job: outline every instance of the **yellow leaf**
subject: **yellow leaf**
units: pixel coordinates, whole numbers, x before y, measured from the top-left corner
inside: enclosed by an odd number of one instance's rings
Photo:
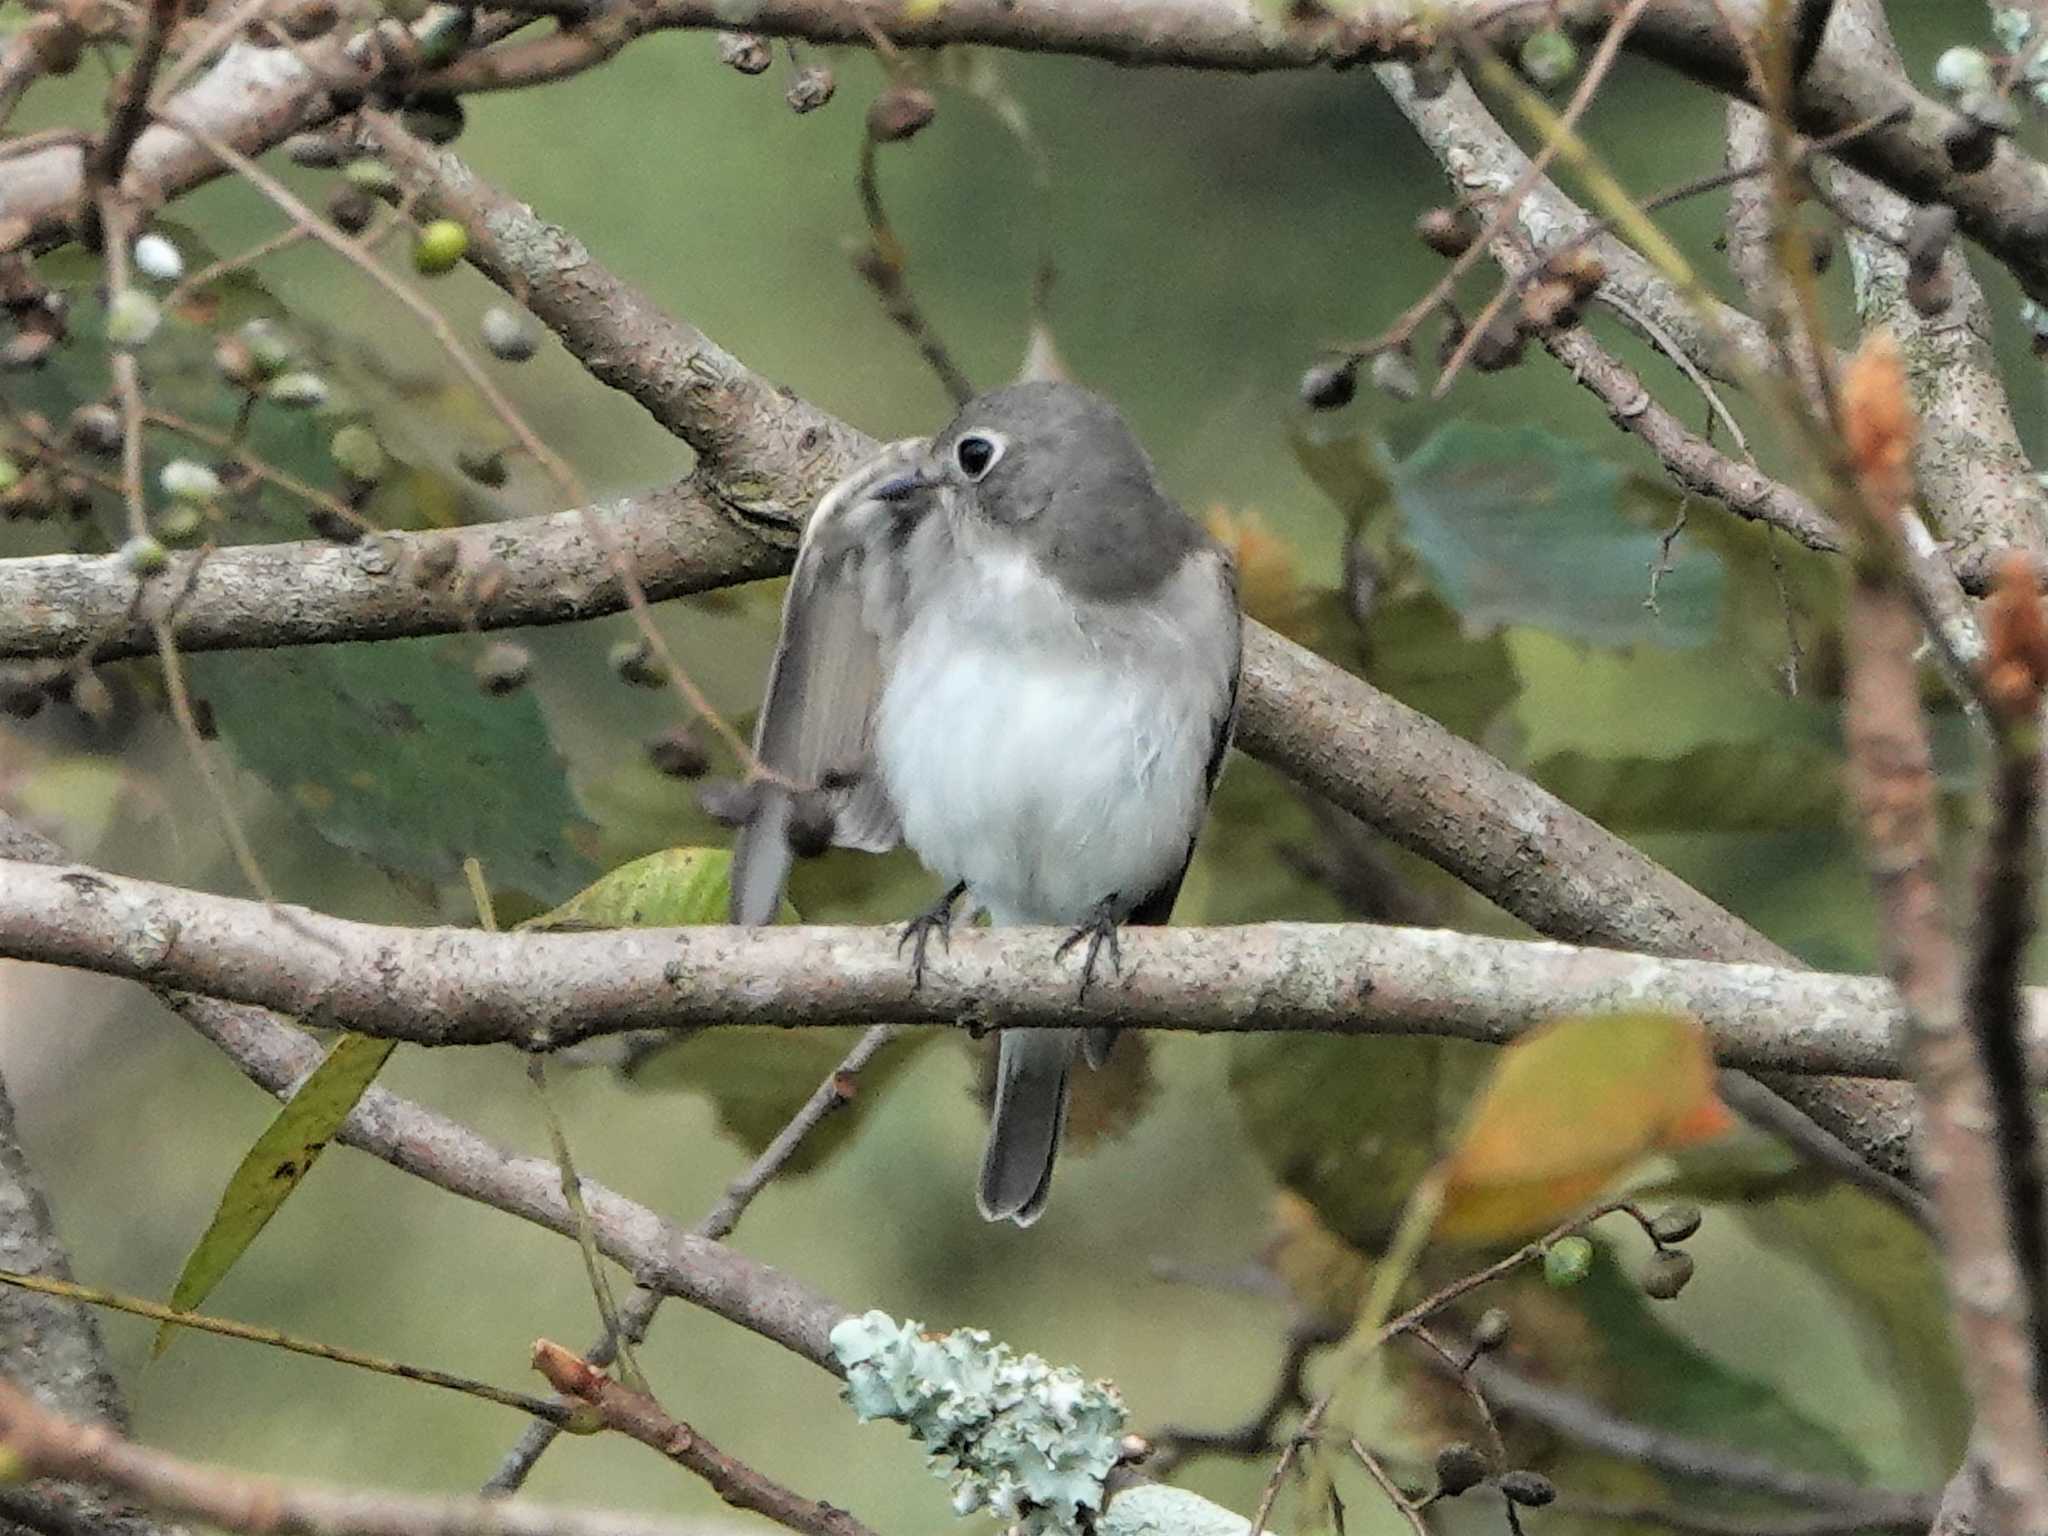
[[[1205,521],[1210,534],[1229,551],[1237,567],[1240,599],[1247,614],[1298,641],[1306,642],[1313,623],[1308,596],[1300,580],[1295,549],[1281,536],[1273,531],[1256,509],[1237,515],[1220,506],[1211,509]]]
[[[1644,1156],[1706,1141],[1733,1129],[1736,1122],[1715,1093],[1715,1068],[1704,1032],[1694,1021],[1674,1015],[1630,1014],[1570,1018],[1552,1022],[1506,1048],[1472,1105],[1453,1150],[1439,1171],[1445,1201],[1435,1229],[1439,1237],[1466,1242],[1506,1241],[1543,1231],[1585,1206]]]

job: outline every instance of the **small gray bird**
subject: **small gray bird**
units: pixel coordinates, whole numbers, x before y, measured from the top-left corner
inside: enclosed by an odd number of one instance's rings
[[[997,923],[1068,927],[1060,953],[1085,940],[1083,992],[1105,946],[1114,965],[1118,924],[1167,922],[1231,736],[1240,664],[1241,620],[1230,557],[1161,491],[1150,462],[1113,406],[1070,383],[1021,383],[972,400],[936,438],[894,443],[830,490],[808,523],[793,573],[754,750],[771,777],[759,779],[733,864],[732,921],[753,924],[772,919],[790,865],[792,829],[872,852],[906,842],[951,889],[905,931],[919,978],[931,935],[944,937],[963,893]],[[983,1216],[1030,1225],[1046,1204],[1076,1047],[1101,1066],[1114,1031],[1006,1031],[978,1194]]]

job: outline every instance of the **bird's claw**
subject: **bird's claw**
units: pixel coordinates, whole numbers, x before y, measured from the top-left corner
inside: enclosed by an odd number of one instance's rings
[[[901,956],[906,945],[912,947],[912,991],[920,990],[925,976],[928,946],[935,930],[944,946],[950,952],[950,934],[955,906],[967,887],[963,882],[954,886],[931,908],[907,921],[897,947],[897,956]]]
[[[1055,951],[1055,960],[1064,958],[1068,951],[1085,939],[1087,944],[1076,1001],[1083,1000],[1094,978],[1099,957],[1106,948],[1113,970],[1121,976],[1121,961],[1117,897],[1113,894],[1097,905],[1088,919],[1068,934]]]

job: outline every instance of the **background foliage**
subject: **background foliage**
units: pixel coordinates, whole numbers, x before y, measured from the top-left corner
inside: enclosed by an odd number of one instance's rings
[[[1037,242],[1049,233],[1062,268],[1053,325],[1070,371],[1123,404],[1177,496],[1239,541],[1255,611],[1525,769],[1817,965],[1868,968],[1868,898],[1838,812],[1830,575],[1812,558],[1695,505],[1652,609],[1643,600],[1677,498],[1548,359],[1462,381],[1443,404],[1366,400],[1334,419],[1301,420],[1293,384],[1317,344],[1379,327],[1439,270],[1406,226],[1444,195],[1437,169],[1364,74],[1238,81],[1023,58],[1002,63],[1054,165],[1053,227],[1041,229],[1026,163],[989,111],[962,93],[882,173],[923,301],[972,376],[988,386],[1016,369]],[[1265,1395],[1289,1303],[1160,1279],[1155,1260],[1227,1271],[1262,1246],[1309,1306],[1356,1294],[1359,1248],[1373,1249],[1451,1127],[1485,1057],[1450,1043],[1289,1038],[1131,1040],[1075,1110],[1084,1130],[1045,1222],[1028,1234],[981,1224],[968,1193],[980,1133],[978,1048],[914,1036],[892,1048],[816,1168],[774,1187],[739,1240],[850,1302],[996,1334],[1116,1379],[1142,1421],[1233,1422]],[[723,835],[640,750],[675,708],[606,669],[622,620],[532,634],[534,683],[507,700],[477,693],[469,638],[195,658],[192,672],[239,764],[233,786],[279,894],[353,916],[469,921],[459,859],[481,857],[508,920],[539,913],[627,858]],[[879,78],[866,56],[839,57],[840,100],[798,119],[774,75],[750,81],[718,67],[709,38],[669,34],[548,91],[472,98],[464,155],[647,291],[770,374],[881,437],[930,431],[946,402],[847,264],[861,101]],[[1695,1244],[1700,1275],[1677,1302],[1650,1303],[1626,1280],[1626,1242],[1569,1298],[1526,1286],[1511,1302],[1530,1347],[1586,1393],[1649,1422],[1766,1450],[1804,1469],[1926,1487],[1952,1464],[1964,1422],[1934,1276],[1919,1240],[1863,1198],[1792,1177],[1767,1146],[1660,1173],[1730,1197]],[[0,974],[0,1055],[84,1278],[161,1296],[273,1106],[125,988],[14,967]],[[346,1153],[326,1160],[211,1299],[211,1309],[512,1384],[536,1334],[582,1343],[596,1324],[575,1250]],[[518,1422],[479,1406],[195,1335],[146,1371],[147,1329],[108,1323],[145,1440],[246,1465],[444,1490],[483,1479]],[[498,448],[497,428],[360,279],[304,248],[268,260],[227,302],[286,317],[341,389],[322,418],[265,413],[256,441],[272,460],[325,485],[332,429],[367,419],[402,466],[369,511],[407,526],[541,509],[547,487],[517,459],[501,489],[465,478],[456,454]],[[717,1034],[650,1060],[627,1086],[604,1070],[556,1075],[558,1102],[583,1171],[692,1220],[845,1047],[839,1037]],[[152,877],[238,890],[202,792],[140,666],[108,670],[115,708],[98,722],[68,710],[0,728],[0,794],[86,856]],[[908,1445],[853,1421],[801,1364],[675,1305],[641,1355],[669,1407],[767,1470],[908,1536],[952,1524]],[[1184,922],[1336,917],[1351,910],[1312,866],[1332,827],[1262,767],[1233,764],[1181,908]],[[672,479],[687,452],[549,345],[503,384],[597,495]],[[1626,64],[1591,112],[1590,133],[1638,190],[1705,170],[1719,157],[1719,102]],[[775,591],[668,604],[660,619],[695,677],[734,718],[753,707],[773,633]],[[540,1152],[547,1135],[509,1054],[397,1052],[382,1080]],[[710,1494],[631,1446],[595,1439],[558,1448],[532,1485],[547,1498],[717,1511]],[[896,920],[929,896],[913,860],[834,856],[799,871],[793,899],[817,919]],[[1402,855],[1381,848],[1400,917],[1507,931],[1509,921]],[[177,209],[212,251],[237,252],[277,227],[247,187],[223,182]],[[1457,1403],[1412,1382],[1377,1408],[1390,1443],[1426,1452],[1457,1423]],[[1649,1493],[1652,1475],[1551,1447],[1536,1456],[1578,1492]],[[1976,11],[1899,7],[1909,62],[1972,35]],[[224,408],[201,345],[151,378],[201,420]],[[1249,1510],[1266,1469],[1211,1461],[1184,1474],[1201,1492]],[[1351,528],[1382,577],[1362,626],[1338,595]],[[35,93],[18,126],[65,120],[99,88],[83,75]],[[1720,205],[1699,200],[1667,221],[1709,272]],[[2009,375],[2024,434],[2042,428],[2039,378],[2015,341]],[[102,383],[57,369],[29,386],[52,416]],[[462,272],[432,291],[466,325],[491,298]],[[0,528],[4,553],[61,547],[46,525]],[[1674,401],[1683,382],[1624,338],[1611,338]],[[269,495],[259,515],[283,534],[302,520]]]

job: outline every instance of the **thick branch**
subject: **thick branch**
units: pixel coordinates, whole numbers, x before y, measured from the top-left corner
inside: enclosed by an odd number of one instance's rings
[[[1883,980],[1362,924],[1135,930],[1126,936],[1124,974],[1077,997],[1072,968],[1051,959],[1060,935],[1028,928],[964,932],[931,960],[922,986],[914,988],[889,928],[731,928],[726,926],[503,935],[468,929],[386,927],[69,868],[13,863],[0,868],[0,955],[70,965],[278,1011],[312,1023],[430,1046],[506,1043],[543,1050],[622,1031],[755,1024],[807,1027],[894,1021],[1010,1028],[1110,1025],[1218,1032],[1311,1029],[1337,1033],[1437,1035],[1499,1043],[1558,1013],[1656,1008],[1686,1011],[1705,1021],[1726,1064],[1764,1070],[1882,1077],[1900,1073],[1891,1039],[1902,1018]],[[2048,996],[2033,1001],[2037,1044],[2048,1058]]]
[[[458,632],[471,622],[484,629],[574,621],[619,613],[627,607],[614,564],[592,534],[585,510],[429,533],[374,535],[350,546],[308,540],[174,555],[172,569],[137,602],[137,580],[117,556],[59,555],[0,561],[0,657],[64,657],[97,642],[93,654],[102,659],[154,654],[154,624],[169,613],[180,652],[378,639]],[[650,600],[666,599],[781,573],[791,556],[725,516],[694,475],[658,491],[594,508],[632,563]],[[480,591],[472,582],[449,579],[451,553],[455,571],[476,572],[491,564],[495,578]]]

